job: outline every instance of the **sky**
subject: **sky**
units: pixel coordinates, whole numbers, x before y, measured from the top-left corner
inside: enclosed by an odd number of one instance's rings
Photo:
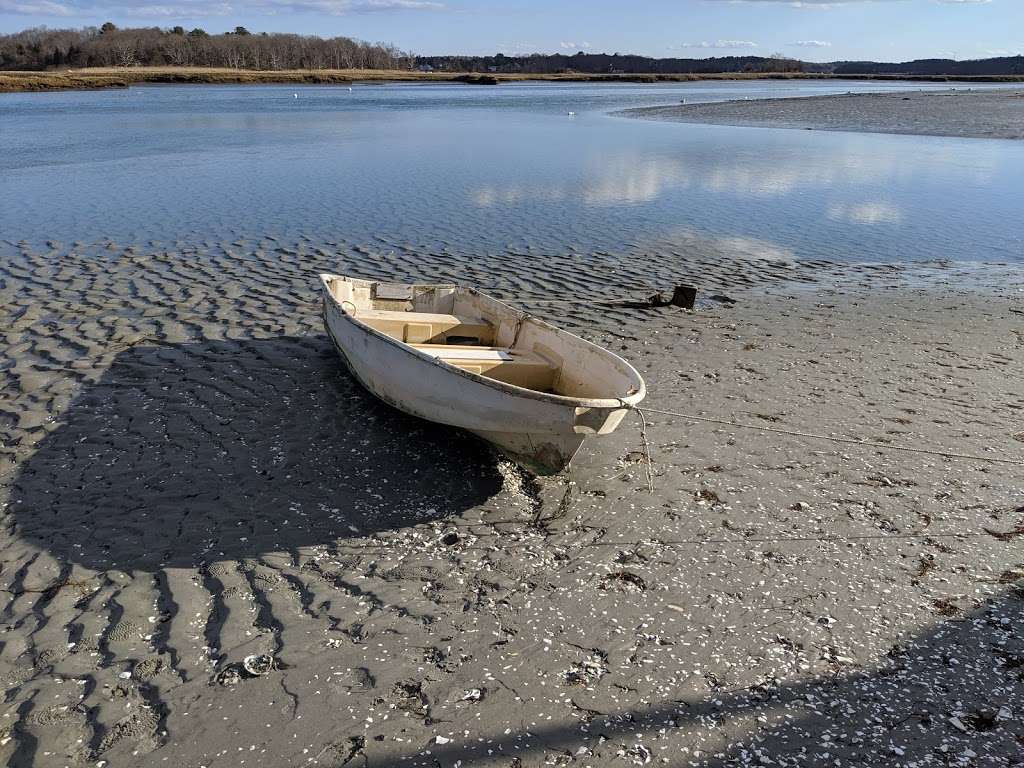
[[[1024,50],[1024,0],[636,0],[613,2],[609,0],[156,0],[0,0],[0,32],[11,32],[33,26],[64,27],[97,26],[108,20],[120,26],[201,27],[211,32],[228,31],[240,24],[255,32],[294,32],[328,37],[338,35],[391,43],[421,55],[452,54],[616,52],[662,57],[695,57],[782,54],[811,61],[862,60],[898,61],[931,57],[966,59],[1019,54]]]

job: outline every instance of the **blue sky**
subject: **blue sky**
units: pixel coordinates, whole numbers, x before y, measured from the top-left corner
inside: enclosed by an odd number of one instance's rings
[[[465,53],[469,54],[591,51],[691,57],[744,54],[769,55],[777,52],[809,60],[867,59],[898,60],[935,56],[967,59],[1024,52],[1024,0],[633,0],[629,3],[601,0],[261,0],[0,0],[0,32],[40,25],[58,27],[98,25],[109,19],[122,26],[201,26],[209,31],[224,31],[241,24],[253,31],[288,31],[325,36],[345,35],[373,41],[386,41],[421,54]]]

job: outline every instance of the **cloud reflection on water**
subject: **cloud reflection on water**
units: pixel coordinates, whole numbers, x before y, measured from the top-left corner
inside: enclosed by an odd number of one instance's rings
[[[846,221],[868,225],[887,224],[899,224],[903,219],[903,213],[897,206],[881,201],[874,201],[858,204],[847,205],[841,203],[837,203],[830,206],[827,214],[828,218],[837,221]]]
[[[862,202],[848,199],[873,195],[890,185],[901,185],[936,172],[936,163],[954,162],[950,148],[935,147],[933,151],[914,156],[864,151],[865,136],[852,135],[849,141],[794,147],[770,142],[762,147],[747,148],[742,152],[716,151],[719,146],[688,145],[685,152],[670,155],[663,152],[628,150],[611,155],[603,151],[587,157],[578,175],[565,178],[479,186],[470,192],[471,199],[479,208],[523,203],[576,201],[591,206],[652,203],[684,189],[752,199],[769,199],[821,190],[825,216],[832,220],[860,224],[900,223],[906,217],[898,205],[882,201]],[[971,168],[974,184],[984,184],[992,179],[997,167],[982,164]]]
[[[654,201],[670,190],[688,186],[690,182],[683,162],[670,158],[630,153],[589,162],[580,179],[531,184],[488,185],[472,191],[473,202],[480,207],[490,207],[500,204],[514,204],[524,202],[561,202],[567,200],[578,200],[591,205],[635,204]]]
[[[639,155],[631,153],[590,165],[598,171],[586,180],[581,189],[581,197],[587,204],[602,205],[623,203],[634,204],[656,200],[665,192],[672,189],[689,186],[692,182],[691,176],[683,162],[673,158]]]
[[[298,100],[293,86],[136,88],[124,93],[15,94],[4,117],[5,153],[0,153],[0,229],[7,240],[207,242],[213,238],[274,236],[284,242],[387,243],[399,248],[466,254],[529,250],[536,253],[590,252],[624,253],[649,236],[682,227],[723,236],[770,240],[804,258],[901,261],[936,257],[1021,261],[1018,200],[1024,157],[1012,142],[672,124],[610,116],[608,111],[663,100],[729,98],[827,92],[837,83],[686,83],[670,86],[583,84],[532,85],[497,89],[434,86],[304,87]]]
[[[690,226],[678,226],[639,240],[634,247],[641,252],[660,253],[683,253],[692,258],[718,260],[724,258],[736,261],[751,261],[770,262],[780,265],[791,265],[797,261],[797,253],[792,249],[763,238],[706,232]]]

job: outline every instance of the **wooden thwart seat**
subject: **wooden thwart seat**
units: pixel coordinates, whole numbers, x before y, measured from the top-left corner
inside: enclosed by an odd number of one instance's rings
[[[463,370],[514,385],[538,391],[550,391],[553,387],[558,370],[554,365],[537,355],[513,349],[497,347],[430,344],[413,344],[412,346],[422,352],[440,359]]]
[[[375,329],[407,344],[444,344],[452,340],[478,344],[488,344],[493,342],[494,329],[487,321],[477,318],[468,318],[447,314],[381,310],[361,310],[356,313],[357,319]]]

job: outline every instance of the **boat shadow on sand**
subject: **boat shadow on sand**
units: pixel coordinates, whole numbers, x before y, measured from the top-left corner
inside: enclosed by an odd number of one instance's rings
[[[42,440],[33,455],[22,463],[9,496],[19,539],[63,561],[99,571],[198,566],[211,561],[252,557],[268,552],[285,552],[454,514],[484,502],[499,491],[502,483],[493,454],[483,443],[459,431],[409,417],[377,401],[351,379],[326,337],[283,337],[263,340],[209,341],[195,344],[138,346],[120,354],[99,381],[88,385],[61,417],[62,425]]]

